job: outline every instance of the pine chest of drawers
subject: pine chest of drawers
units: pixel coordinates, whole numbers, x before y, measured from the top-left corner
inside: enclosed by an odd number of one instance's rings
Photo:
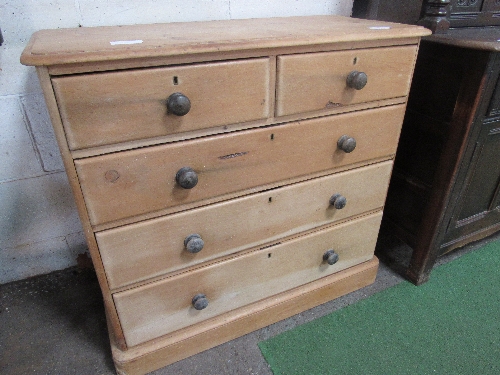
[[[378,262],[373,254],[420,37],[429,33],[424,28],[330,16],[318,16],[38,31],[20,58],[24,64],[36,66],[104,297],[115,364],[120,374],[144,373],[209,348],[374,282]]]

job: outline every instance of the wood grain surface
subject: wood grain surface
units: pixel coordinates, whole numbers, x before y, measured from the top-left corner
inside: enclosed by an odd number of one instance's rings
[[[133,346],[208,319],[240,307],[299,286],[369,260],[373,257],[373,250],[377,239],[382,213],[379,212],[354,221],[350,221],[301,236],[289,241],[282,242],[219,262],[209,263],[197,269],[174,276],[161,281],[115,294],[113,296],[128,346]],[[210,304],[203,310],[195,310],[192,305],[191,298],[200,293],[206,294]],[[330,249],[334,249],[339,255],[339,261],[333,265],[328,265],[323,259],[323,254]]]
[[[405,106],[399,105],[286,124],[277,126],[233,133],[90,158],[75,161],[81,186],[84,194],[91,223],[95,225],[150,212],[172,207],[182,210],[184,204],[195,202],[202,206],[203,200],[229,193],[241,195],[248,189],[279,181],[284,185],[287,179],[322,171],[326,174],[335,168],[384,156],[390,157],[395,153]],[[176,172],[186,165],[198,173],[199,184],[191,189],[182,189],[175,181]],[[345,133],[357,140],[357,148],[348,154],[337,148],[337,140]]]
[[[318,45],[373,40],[392,40],[396,45],[406,38],[413,38],[417,42],[419,37],[430,34],[430,31],[422,27],[397,24],[371,20],[352,19],[338,16],[312,16],[310,17],[292,17],[198,22],[124,26],[114,27],[95,27],[38,31],[33,35],[21,57],[21,63],[28,65],[48,65],[134,59],[147,57],[191,55],[215,52],[219,54],[243,50],[294,47],[304,45]]]
[[[331,175],[220,203],[96,233],[96,237],[110,286],[114,289],[183,268],[188,267],[303,231],[383,207],[392,166],[392,160],[362,168]],[[185,249],[184,238],[193,233],[199,234],[205,243],[200,253],[192,254]],[[337,193],[342,194],[348,201],[343,209],[335,209],[329,202],[330,197]],[[370,189],[366,187],[366,181],[370,181]]]
[[[280,116],[313,111],[390,98],[406,96],[409,90],[417,50],[417,46],[402,46],[398,47],[368,49],[278,56],[277,75],[277,96],[276,115]],[[367,85],[360,90],[348,87],[346,83],[347,75],[354,70],[365,73],[368,77]]]
[[[21,57],[22,64],[36,65],[102,291],[116,368],[119,374],[144,374],[372,283],[379,263],[373,254],[406,104],[407,94],[420,37],[431,33],[422,27],[335,16],[315,16],[46,30],[34,33]],[[184,117],[174,117],[166,108],[167,97],[179,91],[191,100],[191,110]],[[368,73],[368,85],[361,91],[346,90],[346,76],[352,69]],[[199,183],[191,189],[183,189],[176,181],[176,173],[185,166],[194,169]],[[187,254],[183,239],[194,232],[204,239],[204,248],[198,254]],[[191,306],[193,295],[206,293],[210,305],[200,312]],[[336,144],[342,135],[356,139],[356,148],[348,154]],[[328,199],[337,192],[348,198],[346,207],[333,210]],[[327,265],[322,255],[333,248],[341,258],[335,265]]]
[[[130,70],[106,73],[57,77],[52,80],[68,141],[71,150],[86,148],[142,139],[261,119],[269,116],[270,98],[270,66],[268,58],[206,64],[200,64],[162,68]],[[177,116],[167,112],[166,98],[179,91],[190,99],[191,110],[184,116]]]
[[[113,357],[119,375],[138,375],[154,370],[213,347],[311,308],[371,284],[375,281],[379,262],[374,256],[371,260],[338,272],[271,297],[237,309],[163,337],[130,348],[126,351],[121,351],[111,337]]]

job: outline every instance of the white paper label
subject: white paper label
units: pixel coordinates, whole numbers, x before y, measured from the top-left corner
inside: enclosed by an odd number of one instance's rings
[[[110,43],[112,46],[117,45],[124,45],[135,44],[139,44],[143,43],[143,40],[131,40],[127,41],[111,41]]]
[[[369,27],[369,29],[376,30],[387,30],[392,28],[389,26],[371,26],[373,27]]]

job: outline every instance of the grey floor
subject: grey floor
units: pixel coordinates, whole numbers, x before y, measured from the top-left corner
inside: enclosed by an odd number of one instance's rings
[[[75,268],[0,286],[0,374],[115,374],[109,346],[101,296],[95,275],[92,271]],[[297,315],[151,373],[157,375],[195,375],[254,374],[265,375],[272,374],[258,348],[258,342],[329,313],[404,281],[398,273],[408,260],[411,250],[394,238],[382,238],[379,243],[391,257],[391,268],[382,263],[375,283],[367,287]],[[455,251],[440,258],[438,264],[448,262],[491,241],[500,239],[500,233],[487,239]]]

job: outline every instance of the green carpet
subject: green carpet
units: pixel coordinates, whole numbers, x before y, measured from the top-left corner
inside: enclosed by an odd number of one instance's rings
[[[417,375],[462,375],[500,375],[500,240],[434,269],[429,282],[418,287],[408,282],[404,282],[361,301],[260,343],[259,347],[275,375],[325,375],[329,374],[342,375],[402,375],[406,374]]]

